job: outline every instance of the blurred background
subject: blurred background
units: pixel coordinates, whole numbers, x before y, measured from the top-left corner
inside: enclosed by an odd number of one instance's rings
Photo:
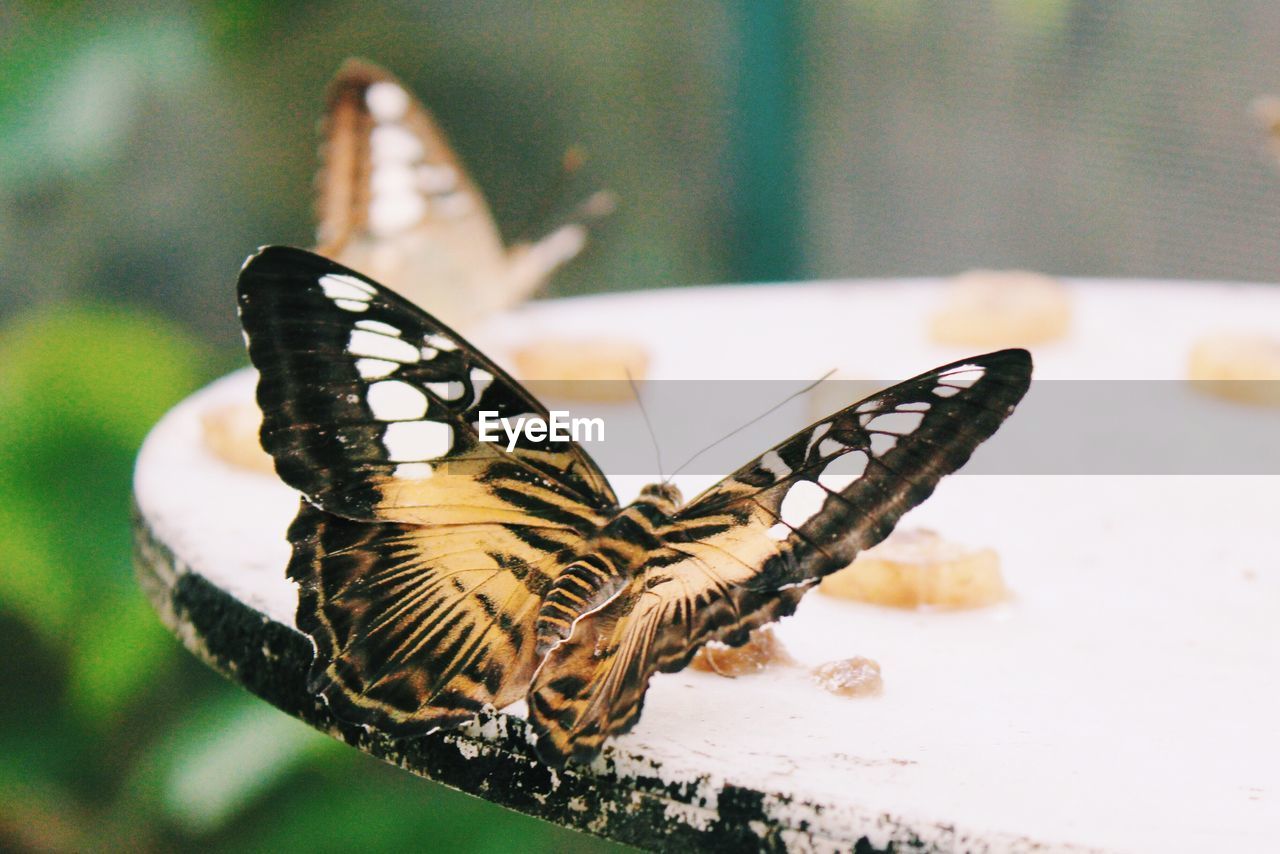
[[[325,84],[345,57],[363,56],[394,71],[432,108],[488,197],[508,239],[542,234],[566,149],[578,145],[587,157],[568,194],[608,187],[620,202],[587,251],[548,287],[553,295],[738,281],[951,274],[972,266],[1031,268],[1057,274],[1273,281],[1280,277],[1280,179],[1250,101],[1280,87],[1280,6],[1258,0],[920,2],[916,0],[673,4],[390,2],[99,3],[0,3],[0,656],[0,848],[41,850],[298,848],[567,850],[611,847],[414,779],[311,732],[211,674],[166,634],[137,591],[130,568],[129,485],[133,456],[147,429],[173,402],[245,361],[232,305],[233,278],[246,254],[259,244],[313,242],[312,181]]]

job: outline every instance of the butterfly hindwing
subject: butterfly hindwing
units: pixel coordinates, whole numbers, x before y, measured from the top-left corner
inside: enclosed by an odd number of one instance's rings
[[[541,663],[531,688],[530,711],[541,754],[551,762],[590,758],[606,737],[628,730],[638,718],[648,682],[654,672],[679,671],[708,640],[741,645],[752,629],[792,613],[806,589],[888,535],[902,514],[928,497],[942,477],[963,465],[978,445],[995,431],[1028,389],[1032,364],[1025,350],[1007,350],[945,366],[881,392],[801,431],[699,496],[654,531],[661,543],[629,586],[602,607],[578,619],[569,638],[551,650]]]
[[[342,266],[301,250],[271,247],[250,258],[241,274],[238,299],[251,357],[259,372],[258,401],[263,412],[262,441],[283,480],[307,497],[289,533],[294,552],[288,575],[301,586],[297,622],[317,647],[311,683],[342,717],[402,734],[418,733],[470,717],[484,702],[504,705],[524,695],[535,660],[535,620],[547,586],[564,567],[566,556],[617,510],[614,495],[594,463],[572,442],[519,440],[514,448],[478,440],[477,413],[489,410],[508,417],[547,413],[521,386],[449,329],[405,301]]]

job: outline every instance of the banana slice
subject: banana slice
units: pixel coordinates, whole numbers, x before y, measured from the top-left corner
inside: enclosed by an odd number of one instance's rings
[[[259,436],[262,420],[261,413],[255,405],[241,403],[230,403],[207,410],[201,417],[205,444],[214,454],[225,462],[236,467],[265,474],[274,475],[275,471],[272,459],[261,447]]]
[[[816,683],[831,693],[848,697],[859,697],[876,695],[882,692],[883,684],[880,665],[873,660],[862,657],[855,657],[847,659],[827,662],[812,669],[811,675]]]
[[[1257,333],[1233,333],[1225,332],[1203,337],[1194,343],[1189,358],[1188,377],[1194,384],[1194,388],[1205,393],[1244,403],[1275,406],[1280,405],[1280,337]]]
[[[729,678],[758,672],[768,667],[791,665],[794,661],[774,632],[772,626],[764,626],[751,632],[747,643],[739,647],[731,647],[718,642],[711,642],[699,649],[690,663],[693,669],[715,673]]]
[[[1070,325],[1071,305],[1066,288],[1059,280],[1041,273],[1014,270],[1008,271],[974,270],[957,276],[945,304],[930,319],[929,335],[938,343],[957,346],[994,347],[1037,344],[1065,336]]]
[[[963,608],[988,605],[1006,599],[1008,592],[1001,575],[998,554],[992,549],[975,549],[946,541],[934,531],[923,529],[911,529],[895,532],[881,544],[859,555],[850,566],[822,579],[819,590],[830,596],[901,608],[928,606]]]
[[[627,401],[633,398],[627,377],[638,382],[646,376],[649,364],[649,354],[639,343],[614,339],[551,339],[530,344],[513,351],[512,360],[515,374],[523,381],[535,384],[534,391],[540,396],[564,399],[609,402]]]

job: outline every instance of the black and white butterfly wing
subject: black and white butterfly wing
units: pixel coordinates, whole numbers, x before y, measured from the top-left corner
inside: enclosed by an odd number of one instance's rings
[[[519,302],[536,290],[557,267],[574,257],[585,243],[586,230],[579,224],[566,225],[536,243],[505,247],[485,200],[430,113],[395,76],[367,62],[352,59],[342,66],[330,86],[318,183],[318,252],[367,273],[451,323],[464,323]]]
[[[628,730],[638,718],[651,675],[683,669],[700,646],[712,640],[739,645],[751,630],[793,612],[803,594],[823,576],[848,565],[857,553],[886,538],[902,514],[928,497],[942,477],[962,466],[1013,410],[1030,385],[1031,359],[1025,350],[1006,350],[951,364],[889,388],[794,435],[693,500],[656,532],[662,546],[653,551],[644,571],[606,605],[578,619],[569,638],[551,650],[540,665],[531,688],[530,710],[540,753],[551,762],[590,759],[606,737]]]
[[[294,550],[288,574],[301,585],[298,627],[310,635],[318,651],[310,682],[341,715],[404,735],[464,720],[485,702],[502,706],[523,696],[534,663],[534,622],[541,596],[562,568],[562,556],[616,511],[616,500],[601,471],[572,442],[532,441],[522,434],[514,449],[479,440],[477,423],[481,410],[507,417],[548,414],[520,385],[449,329],[411,304],[345,267],[303,250],[269,246],[247,261],[239,280],[239,307],[252,361],[259,371],[258,401],[264,416],[261,438],[282,479],[307,498],[289,534]]]

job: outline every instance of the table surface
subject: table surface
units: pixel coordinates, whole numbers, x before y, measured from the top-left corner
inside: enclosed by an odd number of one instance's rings
[[[812,592],[778,633],[795,658],[806,665],[861,654],[882,664],[886,690],[876,698],[847,699],[827,694],[800,668],[776,668],[734,679],[688,670],[654,677],[640,724],[589,766],[551,773],[530,756],[518,707],[410,746],[339,724],[302,691],[300,670],[310,648],[292,626],[297,591],[283,576],[288,554],[285,532],[298,496],[274,478],[230,468],[203,448],[199,418],[211,406],[251,399],[254,376],[245,370],[204,389],[168,414],[147,439],[136,472],[140,572],[160,614],[194,652],[292,714],[411,770],[539,816],[639,845],[741,845],[819,849],[912,842],[933,848],[1171,850],[1260,849],[1280,836],[1280,525],[1280,476],[989,475],[951,477],[901,525],[932,527],[950,539],[997,549],[1013,598],[997,607],[961,612],[902,611],[839,601]],[[967,353],[928,342],[925,318],[942,297],[939,280],[898,280],[688,289],[536,303],[492,321],[472,339],[499,359],[522,341],[562,336],[624,336],[644,343],[653,354],[650,378],[807,378],[835,366],[873,376],[905,377]],[[1178,379],[1193,338],[1228,327],[1280,330],[1280,287],[1194,283],[1071,281],[1074,322],[1069,338],[1035,349],[1037,379]],[[666,425],[656,416],[658,436],[696,430],[696,418]]]

